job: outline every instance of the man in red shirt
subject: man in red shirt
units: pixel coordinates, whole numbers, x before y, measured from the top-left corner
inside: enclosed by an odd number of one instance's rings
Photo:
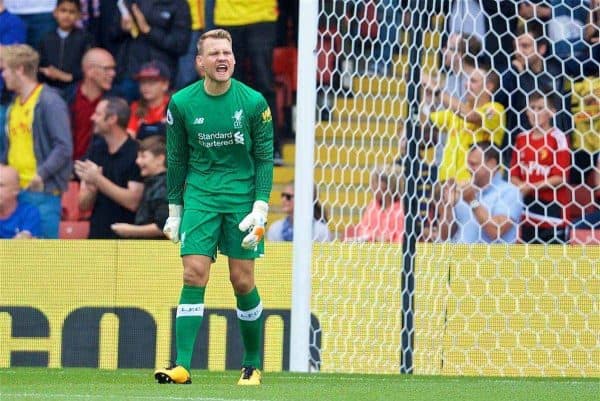
[[[98,104],[104,95],[111,90],[115,72],[116,64],[113,57],[107,50],[100,48],[92,48],[86,52],[82,60],[83,79],[76,87],[75,92],[69,101],[73,139],[73,160],[82,159],[86,154],[90,146],[93,130],[93,123],[91,118]]]
[[[510,171],[511,182],[520,188],[526,206],[521,227],[521,240],[526,243],[564,243],[566,239],[565,229],[566,223],[565,207],[569,202],[569,194],[566,185],[571,159],[571,155],[565,134],[552,126],[553,118],[556,111],[554,100],[551,96],[535,91],[528,97],[527,117],[533,129],[523,132],[517,136]]]

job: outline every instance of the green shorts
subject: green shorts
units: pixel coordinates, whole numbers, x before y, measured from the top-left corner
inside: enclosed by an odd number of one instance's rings
[[[264,254],[264,240],[258,245],[256,250],[248,250],[241,247],[241,243],[247,233],[239,230],[238,225],[248,213],[224,213],[196,210],[184,210],[180,230],[180,239],[181,243],[180,256],[191,255],[206,255],[216,260],[217,251],[226,256],[238,259],[254,259]]]

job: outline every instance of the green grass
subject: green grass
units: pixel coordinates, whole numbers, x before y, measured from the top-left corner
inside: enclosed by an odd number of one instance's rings
[[[489,378],[391,375],[363,375],[268,373],[264,375],[263,386],[247,388],[237,386],[238,372],[216,372],[194,371],[192,385],[159,385],[154,383],[151,370],[119,370],[18,368],[0,369],[0,401],[22,401],[97,400],[142,401],[146,400],[187,401],[251,401],[266,400],[297,401],[316,400],[320,401],[411,400],[427,401],[474,400],[490,401],[517,400],[564,401],[572,400],[583,401],[600,399],[600,379]]]

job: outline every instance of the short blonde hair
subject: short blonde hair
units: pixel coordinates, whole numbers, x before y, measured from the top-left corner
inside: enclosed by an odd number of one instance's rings
[[[223,29],[213,29],[202,34],[197,43],[197,51],[200,56],[202,54],[204,41],[207,39],[227,39],[232,45],[232,39],[231,34],[227,31]]]
[[[5,65],[12,69],[15,69],[19,67],[23,67],[24,73],[27,76],[31,78],[36,78],[39,64],[39,55],[31,46],[24,44],[19,44],[15,45],[11,45],[2,47],[1,57]]]
[[[395,200],[400,200],[404,192],[404,183],[403,168],[398,164],[393,164],[380,167],[376,167],[371,174],[371,181],[382,181],[387,183],[387,193]]]

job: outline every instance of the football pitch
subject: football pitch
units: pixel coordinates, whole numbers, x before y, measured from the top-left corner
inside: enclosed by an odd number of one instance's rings
[[[441,401],[462,400],[501,401],[532,400],[555,401],[590,401],[599,399],[600,389],[600,379],[561,378],[557,379],[543,378],[497,378],[389,375],[265,373],[262,386],[249,388],[236,386],[239,373],[234,371],[220,372],[192,371],[192,385],[161,385],[154,383],[151,370],[116,370],[78,369],[11,368],[0,370],[0,401],[14,401],[105,400],[134,401],[152,400],[181,401],[257,401],[261,400],[284,401],[333,401],[398,400]]]

